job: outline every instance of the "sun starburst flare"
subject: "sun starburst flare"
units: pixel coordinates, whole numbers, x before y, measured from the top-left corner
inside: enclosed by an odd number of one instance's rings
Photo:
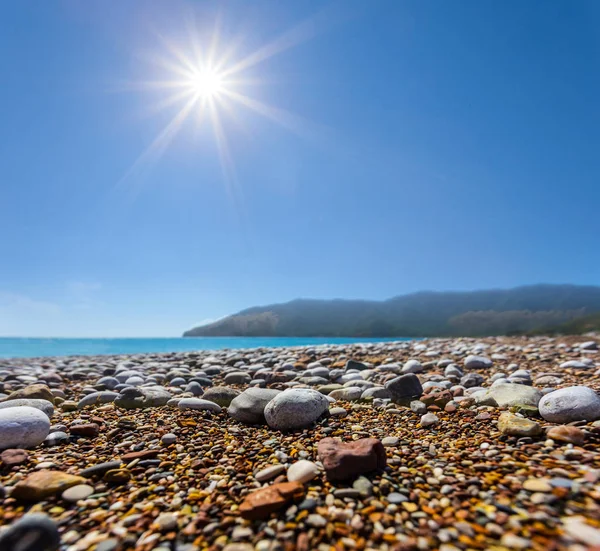
[[[170,145],[185,123],[195,115],[197,124],[210,124],[218,150],[225,186],[229,195],[237,204],[240,200],[233,158],[222,119],[225,114],[237,121],[237,107],[247,109],[301,136],[306,136],[311,123],[283,109],[272,106],[246,94],[244,90],[244,84],[260,82],[256,77],[247,73],[260,63],[310,38],[315,32],[314,21],[309,20],[286,32],[276,39],[245,56],[236,58],[233,45],[222,49],[218,26],[206,44],[201,44],[200,35],[193,25],[188,27],[190,38],[186,47],[177,46],[163,36],[158,36],[161,46],[161,53],[150,60],[159,68],[161,79],[132,83],[129,89],[162,92],[161,98],[152,108],[153,112],[166,109],[175,109],[175,113],[146,149],[136,160],[121,180],[120,184],[135,178],[139,188],[139,176],[155,163]]]

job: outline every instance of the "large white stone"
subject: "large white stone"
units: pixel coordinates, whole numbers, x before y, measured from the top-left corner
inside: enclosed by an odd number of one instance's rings
[[[34,399],[30,398],[26,399],[25,398],[21,399],[18,399],[0,402],[0,409],[4,409],[16,407],[31,407],[39,410],[46,414],[48,418],[52,417],[54,413],[54,405],[47,400],[43,399]]]
[[[539,403],[539,410],[541,415],[545,420],[556,423],[566,423],[583,420],[592,421],[596,420],[600,418],[600,398],[591,388],[583,386],[574,386],[557,390],[549,393],[543,396]]]
[[[326,396],[312,389],[289,389],[278,395],[269,402],[265,408],[264,413],[267,423],[272,429],[284,431],[306,428],[316,421],[329,408],[329,402]]]
[[[292,464],[287,471],[287,475],[288,481],[292,482],[296,481],[303,484],[312,480],[319,474],[319,470],[316,464],[307,460],[299,460]]]
[[[30,448],[38,445],[44,441],[48,434],[50,429],[50,421],[47,415],[38,409],[27,406],[0,409],[0,449],[15,448]]]

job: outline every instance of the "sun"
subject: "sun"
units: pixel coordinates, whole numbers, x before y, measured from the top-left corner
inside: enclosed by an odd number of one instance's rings
[[[189,86],[194,95],[197,99],[208,100],[218,97],[226,91],[223,75],[212,69],[201,69],[193,72],[189,78]]]
[[[229,45],[221,42],[218,24],[210,37],[200,33],[193,19],[186,24],[190,33],[188,42],[180,44],[173,42],[158,32],[156,38],[162,47],[149,58],[157,73],[157,79],[131,82],[131,89],[153,92],[160,96],[150,110],[153,114],[161,110],[174,108],[172,116],[133,163],[120,180],[118,186],[135,179],[141,186],[142,176],[160,158],[186,123],[191,120],[203,125],[208,123],[212,128],[223,175],[223,181],[229,194],[237,201],[240,194],[233,157],[226,129],[235,131],[236,126],[247,131],[238,115],[239,108],[245,108],[301,136],[306,134],[307,121],[283,109],[272,106],[246,94],[249,88],[264,83],[255,72],[256,66],[309,38],[313,33],[313,25],[310,20],[285,32],[274,40],[241,57],[237,51],[238,41],[234,39]]]

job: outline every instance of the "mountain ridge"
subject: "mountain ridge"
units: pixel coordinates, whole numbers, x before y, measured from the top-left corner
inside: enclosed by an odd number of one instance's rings
[[[420,291],[377,301],[361,299],[320,299],[300,298],[285,302],[247,308],[210,324],[195,327],[185,332],[183,336],[262,336],[385,337],[473,336],[503,334],[548,330],[600,311],[600,286],[537,284],[504,289],[494,289],[470,291]]]

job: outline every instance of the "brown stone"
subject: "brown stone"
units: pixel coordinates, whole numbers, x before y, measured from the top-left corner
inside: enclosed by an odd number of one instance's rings
[[[26,478],[15,485],[11,493],[11,497],[19,500],[34,501],[40,501],[62,492],[71,487],[80,484],[85,483],[85,479],[79,476],[72,475],[59,471],[45,470],[41,470],[29,474]]]
[[[385,450],[380,440],[375,438],[367,438],[345,443],[333,438],[323,438],[318,445],[318,455],[330,480],[334,481],[350,479],[367,472],[384,469],[386,465],[386,457]]]
[[[298,482],[284,482],[260,489],[247,495],[244,501],[239,508],[240,513],[243,518],[251,520],[256,520],[265,518],[282,508],[294,498],[304,495],[304,488],[302,484]]]
[[[449,402],[454,398],[453,394],[447,390],[443,390],[445,391],[434,392],[421,396],[420,400],[424,403],[429,406],[436,406],[441,409]]]
[[[503,412],[498,419],[498,428],[503,434],[520,437],[526,437],[537,436],[543,432],[541,426],[536,422],[513,414],[509,412]]]
[[[27,462],[29,459],[29,455],[27,451],[22,449],[5,449],[0,455],[0,459],[3,465],[9,467],[20,465]]]
[[[127,469],[113,469],[106,472],[103,477],[104,481],[116,484],[124,484],[128,482],[131,478],[131,472]]]
[[[582,445],[585,440],[585,435],[584,431],[574,426],[563,426],[550,427],[547,432],[547,437],[560,442],[571,443],[575,445]]]
[[[19,399],[44,399],[54,404],[55,398],[48,386],[44,384],[32,384],[18,390],[13,391],[9,396],[1,401],[7,401]]]
[[[98,435],[100,428],[98,424],[94,423],[88,423],[86,424],[82,424],[74,425],[69,428],[69,432],[73,435],[94,437]]]
[[[141,460],[154,458],[162,452],[158,449],[152,450],[145,450],[134,452],[129,453],[122,456],[121,460],[126,462],[128,461],[132,461],[136,459],[140,459]]]

